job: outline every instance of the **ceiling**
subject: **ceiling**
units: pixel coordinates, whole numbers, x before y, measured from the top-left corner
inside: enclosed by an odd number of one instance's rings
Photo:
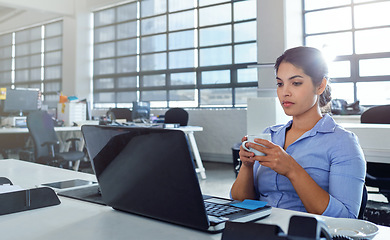
[[[1,6],[0,4],[0,23],[5,21],[9,20],[15,16],[20,14],[25,11],[19,9],[13,8],[6,6]]]

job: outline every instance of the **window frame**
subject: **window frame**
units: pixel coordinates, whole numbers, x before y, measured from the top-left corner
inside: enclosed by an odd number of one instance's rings
[[[55,20],[41,24],[28,27],[0,35],[0,37],[8,35],[11,35],[11,44],[6,46],[12,47],[12,55],[8,58],[0,58],[2,60],[11,60],[11,67],[12,68],[0,71],[1,73],[10,72],[10,78],[0,83],[1,87],[12,88],[34,88],[40,90],[44,99],[51,96],[53,98],[58,96],[58,94],[62,89],[62,56],[63,46],[62,42],[63,36],[63,19],[59,20]],[[47,63],[45,60],[45,55],[56,52],[60,53],[59,61],[55,64]],[[46,46],[45,41],[55,38],[60,39],[60,43],[55,50],[46,50]],[[55,67],[60,69],[59,77],[53,78],[48,78],[45,74],[46,70],[51,67]],[[53,25],[57,24],[61,27],[57,29],[59,33],[48,37],[44,30],[49,26]],[[26,79],[20,81],[17,75],[17,71],[27,71],[28,75]],[[28,46],[28,51],[17,55],[18,48],[23,45]],[[38,43],[40,46],[40,50],[32,53],[31,48],[33,43]],[[34,69],[39,71],[39,79],[33,79],[31,73]],[[19,67],[17,62],[24,58],[27,58],[26,66]],[[55,84],[59,87],[51,91],[46,91],[46,87],[51,84]],[[39,38],[31,38],[31,31],[35,30],[39,33]],[[36,63],[34,64],[31,58],[35,56],[38,56],[40,63]],[[20,34],[22,35],[20,41],[18,35]],[[24,34],[29,35],[26,39]]]
[[[129,39],[137,39],[138,49],[136,54],[125,55],[125,57],[137,57],[137,72],[97,74],[94,69],[93,82],[94,108],[123,107],[131,107],[131,100],[127,103],[121,103],[117,101],[117,94],[123,92],[136,92],[137,97],[136,101],[145,101],[142,98],[142,93],[148,91],[165,91],[165,100],[160,102],[159,108],[171,107],[175,104],[175,100],[170,99],[170,91],[183,90],[194,90],[197,94],[193,97],[197,104],[188,108],[229,107],[246,107],[235,103],[235,88],[252,87],[257,89],[258,84],[257,79],[257,74],[254,82],[237,82],[237,70],[247,68],[247,66],[257,64],[257,60],[243,63],[234,63],[235,58],[234,51],[236,46],[248,44],[256,44],[257,39],[238,42],[234,42],[234,30],[235,24],[249,22],[256,22],[256,17],[238,21],[234,21],[234,3],[247,1],[249,0],[227,0],[208,5],[196,6],[179,10],[169,11],[169,0],[166,0],[166,11],[155,15],[150,15],[143,17],[138,14],[136,20],[134,18],[129,20],[116,22],[97,26],[94,22],[94,33],[99,29],[106,27],[133,21],[137,21],[138,33],[137,37],[127,38]],[[149,34],[142,35],[141,30],[141,25],[143,20],[151,19],[157,17],[165,16],[165,19],[169,19],[170,14],[178,14],[193,11],[195,15],[199,16],[199,10],[210,7],[217,7],[225,4],[230,4],[232,16],[230,22],[199,26],[199,17],[196,20],[197,22],[194,27],[185,28],[181,29],[169,30],[169,20],[167,20],[167,26],[165,30]],[[199,46],[200,42],[199,32],[203,29],[219,26],[229,26],[232,28],[231,33],[231,42],[206,46]],[[214,48],[216,47],[231,47],[231,63],[225,64],[206,66],[200,66],[200,51]],[[227,88],[231,89],[232,102],[226,106],[214,106],[202,105],[201,100],[201,92],[205,89],[222,89]],[[172,70],[169,65],[170,61],[169,57],[170,53],[182,52],[192,50],[196,56],[193,67],[174,68]],[[186,31],[194,31],[195,37],[193,46],[176,49],[170,49],[169,42],[170,34],[185,32]],[[162,34],[166,35],[166,45],[164,50],[144,53],[141,51],[142,47],[142,38],[157,36]],[[219,70],[230,70],[230,82],[222,84],[206,84],[202,83],[202,72],[207,71],[216,71]],[[165,54],[166,67],[164,69],[148,70],[142,70],[142,56],[148,56],[152,54]],[[190,84],[176,85],[171,83],[171,75],[176,73],[195,73],[195,80],[194,84]],[[143,83],[144,76],[165,74],[165,84],[156,86],[145,86]],[[136,86],[123,88],[118,85],[118,77],[134,77],[138,80]],[[138,0],[133,2],[98,10],[94,12],[94,20],[97,13],[107,10],[112,9],[116,12],[119,7],[129,4],[137,4],[137,8],[142,12],[142,1]],[[96,95],[102,93],[112,93],[115,102],[107,103],[96,101],[97,97]],[[113,87],[107,88],[96,87],[99,80],[105,78],[112,79]],[[118,39],[101,42],[96,43],[96,35],[94,35],[94,50],[97,45],[111,42],[115,44],[115,52]],[[93,62],[95,70],[96,62],[106,59],[117,60],[118,56],[103,58],[98,58],[94,55]]]
[[[339,55],[334,58],[334,62],[341,61],[350,61],[350,77],[337,77],[331,78],[331,83],[353,83],[353,91],[354,101],[359,101],[358,89],[357,87],[358,83],[377,82],[390,82],[390,75],[370,76],[360,76],[359,72],[360,70],[359,61],[367,59],[371,59],[390,58],[390,51],[388,52],[365,53],[361,54],[356,53],[356,33],[360,31],[375,29],[389,29],[390,25],[385,25],[359,28],[355,27],[355,17],[354,10],[355,6],[361,6],[375,3],[388,2],[390,0],[381,0],[371,1],[356,3],[352,0],[349,4],[345,4],[337,6],[327,7],[317,9],[307,10],[305,8],[305,0],[302,0],[302,11],[303,33],[303,42],[306,47],[307,45],[306,38],[313,36],[318,36],[326,34],[337,33],[352,33],[352,54],[348,55]],[[321,12],[322,11],[343,8],[345,7],[349,7],[351,12],[351,24],[352,24],[350,29],[333,31],[322,32],[312,33],[307,33],[306,28],[305,15],[309,13]]]

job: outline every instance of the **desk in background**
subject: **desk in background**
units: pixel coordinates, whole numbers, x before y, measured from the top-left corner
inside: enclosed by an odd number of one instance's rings
[[[4,158],[8,158],[6,150],[11,149],[23,148],[28,147],[32,147],[32,143],[30,143],[29,137],[30,137],[29,133],[28,128],[0,128],[0,147],[1,153]],[[81,127],[54,127],[60,142],[60,151],[65,151],[69,147],[65,144],[65,140],[73,137],[83,139],[80,131]]]
[[[64,197],[60,197],[61,204],[56,206],[44,208],[0,216],[0,220],[1,238],[9,240],[29,239],[33,240],[70,239],[74,240],[85,239],[101,240],[112,239],[120,240],[123,239],[165,239],[174,240],[178,239],[197,240],[221,240],[221,234],[211,234],[139,216],[114,210],[110,207],[77,200]],[[8,159],[0,161],[0,175],[9,178],[15,185],[19,185],[23,188],[33,188],[43,183],[61,181],[75,179],[83,179],[91,181],[97,181],[94,175],[63,169],[17,160]],[[310,215],[310,214],[287,210],[274,208],[270,216],[258,222],[272,224],[277,224],[282,228],[284,232],[288,232],[288,224],[289,220],[292,215]],[[380,232],[373,240],[387,240],[390,235],[390,227],[379,226]]]
[[[0,128],[0,134],[12,134],[29,133],[28,128]],[[69,127],[55,127],[55,131],[58,132],[76,131],[78,130],[79,132],[81,129],[81,127],[79,126],[73,126]]]
[[[367,162],[390,163],[390,124],[373,124],[351,123],[338,123],[343,127],[348,130],[355,133],[358,136],[360,144],[362,148]]]

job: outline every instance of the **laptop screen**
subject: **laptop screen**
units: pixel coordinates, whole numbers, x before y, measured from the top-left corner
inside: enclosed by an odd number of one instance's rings
[[[133,213],[199,229],[208,229],[209,225],[206,215],[202,196],[194,166],[185,134],[179,130],[171,130],[155,128],[143,128],[100,126],[85,126],[82,129],[87,149],[97,178],[100,186],[103,199],[107,205],[111,206],[115,209]]]

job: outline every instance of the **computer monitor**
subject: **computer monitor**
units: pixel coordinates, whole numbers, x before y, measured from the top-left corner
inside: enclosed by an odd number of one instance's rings
[[[33,111],[38,110],[38,106],[39,90],[35,89],[9,89],[9,87],[6,91],[6,97],[3,104],[3,113],[7,113],[9,115],[18,115],[22,117],[23,113],[27,113]]]
[[[140,102],[133,102],[132,117],[133,121],[137,121],[142,120],[140,121],[147,120],[150,118],[150,102],[142,101],[138,101]]]

